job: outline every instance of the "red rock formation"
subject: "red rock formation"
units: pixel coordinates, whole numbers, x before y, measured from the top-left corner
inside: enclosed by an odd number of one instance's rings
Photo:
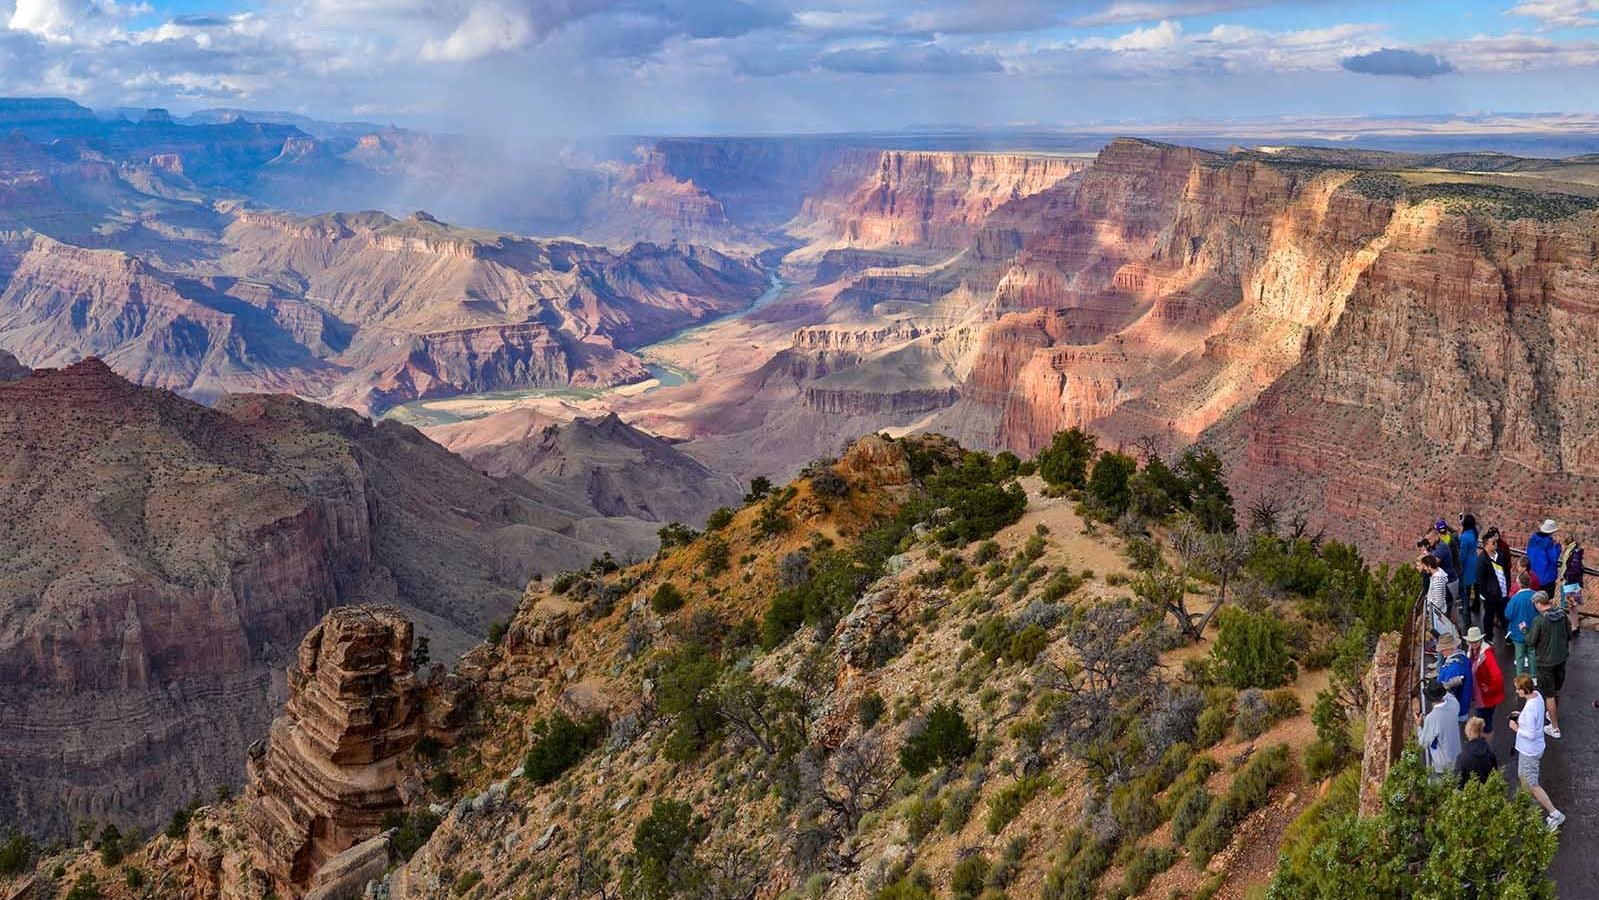
[[[962,249],[991,213],[1006,202],[1046,190],[1084,167],[1084,161],[1059,156],[894,150],[872,154],[861,150],[804,203],[794,225],[799,231],[849,247],[874,248],[893,247],[919,250]]]
[[[461,684],[436,667],[425,684],[416,677],[412,657],[412,625],[396,607],[362,606],[334,609],[300,642],[296,663],[288,670],[290,698],[283,714],[274,721],[265,748],[251,750],[248,819],[251,842],[265,872],[284,896],[299,897],[328,859],[378,834],[385,813],[402,808],[400,757],[425,735],[451,746],[460,727]]]

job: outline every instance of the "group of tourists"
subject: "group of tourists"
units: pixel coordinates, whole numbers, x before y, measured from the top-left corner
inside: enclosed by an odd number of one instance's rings
[[[1574,537],[1561,544],[1557,522],[1546,519],[1528,540],[1519,557],[1496,527],[1479,532],[1474,514],[1461,513],[1457,529],[1441,518],[1417,545],[1422,552],[1415,565],[1424,577],[1425,611],[1430,630],[1429,655],[1436,660],[1436,673],[1425,682],[1426,711],[1417,735],[1430,768],[1443,775],[1451,773],[1463,784],[1473,778],[1485,780],[1500,764],[1490,744],[1497,710],[1505,701],[1506,679],[1493,645],[1502,641],[1515,669],[1510,684],[1521,705],[1509,714],[1507,725],[1515,734],[1518,780],[1545,810],[1548,827],[1556,830],[1566,819],[1540,784],[1541,761],[1549,742],[1561,739],[1558,710],[1570,643],[1578,631],[1575,607],[1582,605],[1583,547]]]

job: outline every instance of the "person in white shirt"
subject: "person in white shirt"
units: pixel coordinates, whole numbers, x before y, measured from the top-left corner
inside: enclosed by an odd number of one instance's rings
[[[1427,581],[1426,605],[1430,615],[1432,632],[1436,635],[1449,634],[1459,636],[1450,614],[1452,606],[1448,592],[1449,578],[1436,557],[1429,553],[1421,556],[1417,563],[1417,567]]]
[[[1517,676],[1514,683],[1518,696],[1524,700],[1522,710],[1511,714],[1509,725],[1516,734],[1515,748],[1518,756],[1518,777],[1520,782],[1547,812],[1546,823],[1550,829],[1557,829],[1565,820],[1567,816],[1556,808],[1540,783],[1541,758],[1545,749],[1545,702],[1530,676],[1523,674]]]
[[[1455,697],[1436,679],[1427,684],[1425,696],[1432,705],[1430,710],[1422,721],[1418,737],[1428,767],[1438,774],[1452,774],[1462,746],[1459,719],[1459,705]]]

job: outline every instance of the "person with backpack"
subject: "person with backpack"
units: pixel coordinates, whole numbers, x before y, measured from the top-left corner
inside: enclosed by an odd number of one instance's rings
[[[1437,653],[1440,661],[1437,679],[1454,697],[1457,705],[1457,724],[1463,724],[1472,714],[1475,692],[1472,663],[1466,653],[1461,650],[1459,637],[1452,633],[1439,636],[1437,643]]]
[[[1527,643],[1532,650],[1536,668],[1536,680],[1539,691],[1546,701],[1548,721],[1545,731],[1550,738],[1558,739],[1562,736],[1558,723],[1558,697],[1563,686],[1569,647],[1569,632],[1566,613],[1546,594],[1540,591],[1534,601],[1538,612],[1527,633]]]
[[[1483,536],[1475,563],[1476,568],[1475,589],[1482,611],[1482,629],[1491,644],[1496,635],[1502,634],[1506,621],[1505,612],[1510,564],[1508,555],[1500,556],[1497,545],[1498,531],[1490,528]]]
[[[1478,571],[1476,563],[1478,555],[1478,530],[1474,514],[1464,511],[1460,516],[1460,530],[1456,540],[1461,584],[1460,591],[1461,621],[1463,626],[1469,626],[1481,615],[1478,596],[1474,590]]]
[[[1466,632],[1467,654],[1471,664],[1473,692],[1472,703],[1475,717],[1481,720],[1483,732],[1491,736],[1496,709],[1505,699],[1503,675],[1490,641],[1478,627],[1473,626]]]
[[[1514,650],[1514,662],[1517,675],[1536,675],[1534,652],[1528,642],[1528,633],[1537,615],[1536,601],[1539,596],[1548,597],[1527,587],[1521,587],[1512,595],[1507,607],[1506,616],[1508,621],[1507,634]]]
[[[1535,533],[1529,538],[1526,548],[1526,557],[1529,570],[1532,577],[1532,586],[1535,590],[1554,591],[1559,574],[1559,565],[1561,557],[1561,547],[1553,538],[1559,527],[1554,519],[1546,519]]]

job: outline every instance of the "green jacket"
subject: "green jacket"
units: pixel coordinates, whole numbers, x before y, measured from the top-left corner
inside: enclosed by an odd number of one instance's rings
[[[1566,662],[1568,657],[1569,627],[1565,611],[1557,606],[1537,615],[1527,633],[1527,643],[1535,652],[1535,658],[1540,668],[1557,666]]]

